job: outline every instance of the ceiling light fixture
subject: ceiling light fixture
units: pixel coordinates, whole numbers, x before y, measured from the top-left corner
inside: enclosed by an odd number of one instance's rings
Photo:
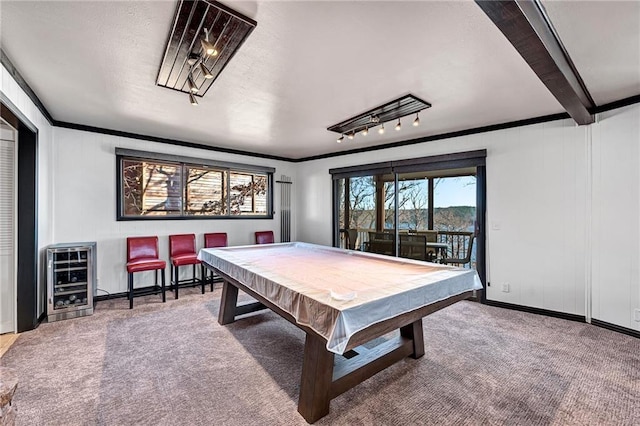
[[[210,70],[208,69],[204,63],[204,61],[201,61],[199,65],[200,68],[203,75],[205,79],[213,79],[213,75],[212,75]]]
[[[373,128],[379,125],[378,132],[381,136],[385,132],[384,123],[396,121],[395,130],[400,131],[402,126],[401,119],[404,117],[416,114],[416,118],[413,122],[414,127],[419,124],[419,113],[424,110],[430,108],[431,104],[413,95],[409,94],[357,115],[327,128],[327,130],[332,131],[352,139],[358,132],[363,136],[367,136],[370,127]]]
[[[160,64],[155,82],[157,86],[188,93],[195,93],[196,98],[205,96],[208,91],[244,43],[257,26],[256,21],[214,0],[183,0],[174,2],[176,6],[173,22],[170,26],[163,52],[157,52],[159,57],[163,58]],[[198,90],[196,93],[187,80],[190,75]],[[193,73],[187,73],[190,65]],[[200,66],[201,61],[206,69]]]
[[[210,42],[209,37],[209,30],[206,28],[204,28],[205,35],[205,39],[200,39],[203,50],[207,55],[212,56],[216,56],[218,53],[217,48],[216,50],[215,45]]]
[[[344,139],[344,135],[341,135],[336,141],[337,143],[341,143]]]
[[[193,93],[189,93],[189,98],[191,105],[196,106],[198,106],[198,103]]]
[[[416,113],[416,117],[414,121],[413,122],[413,126],[415,127],[419,126],[420,122],[419,115],[419,113]]]

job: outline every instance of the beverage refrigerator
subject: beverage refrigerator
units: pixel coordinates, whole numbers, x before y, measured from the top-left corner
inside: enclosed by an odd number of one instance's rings
[[[93,292],[96,287],[96,242],[87,242],[85,243],[70,243],[50,245],[47,249],[47,277],[48,301],[47,318],[49,322],[93,314]]]

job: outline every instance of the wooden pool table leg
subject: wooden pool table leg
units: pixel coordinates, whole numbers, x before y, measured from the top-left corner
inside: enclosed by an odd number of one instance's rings
[[[410,356],[415,359],[422,357],[425,353],[423,331],[422,319],[421,319],[400,328],[401,336],[413,340],[413,351]]]
[[[223,283],[220,307],[218,320],[219,324],[224,325],[232,323],[235,321],[236,309],[238,294],[238,288],[225,280]]]
[[[302,374],[299,399],[298,410],[308,423],[313,423],[328,414],[330,405],[334,363],[334,354],[326,350],[326,340],[312,333],[307,333],[306,336]]]

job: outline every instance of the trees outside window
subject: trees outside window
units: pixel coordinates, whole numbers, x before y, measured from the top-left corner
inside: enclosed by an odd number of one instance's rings
[[[119,158],[120,164],[119,183],[120,187],[119,218],[126,219],[190,217],[271,217],[271,185],[272,177],[270,173],[238,171],[223,168],[197,165],[181,162],[167,162],[134,158]]]

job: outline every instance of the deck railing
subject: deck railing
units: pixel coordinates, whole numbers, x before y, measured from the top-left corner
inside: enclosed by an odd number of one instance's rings
[[[470,239],[474,236],[473,232],[459,231],[438,231],[437,238],[437,242],[448,244],[447,254],[446,258],[465,258],[470,244]],[[356,250],[366,251],[369,240],[369,232],[374,232],[376,229],[357,228],[357,238],[355,246]],[[340,242],[339,246],[342,248],[346,248],[346,239],[344,233],[340,233]],[[464,266],[475,268],[475,257],[472,253],[470,264]]]

